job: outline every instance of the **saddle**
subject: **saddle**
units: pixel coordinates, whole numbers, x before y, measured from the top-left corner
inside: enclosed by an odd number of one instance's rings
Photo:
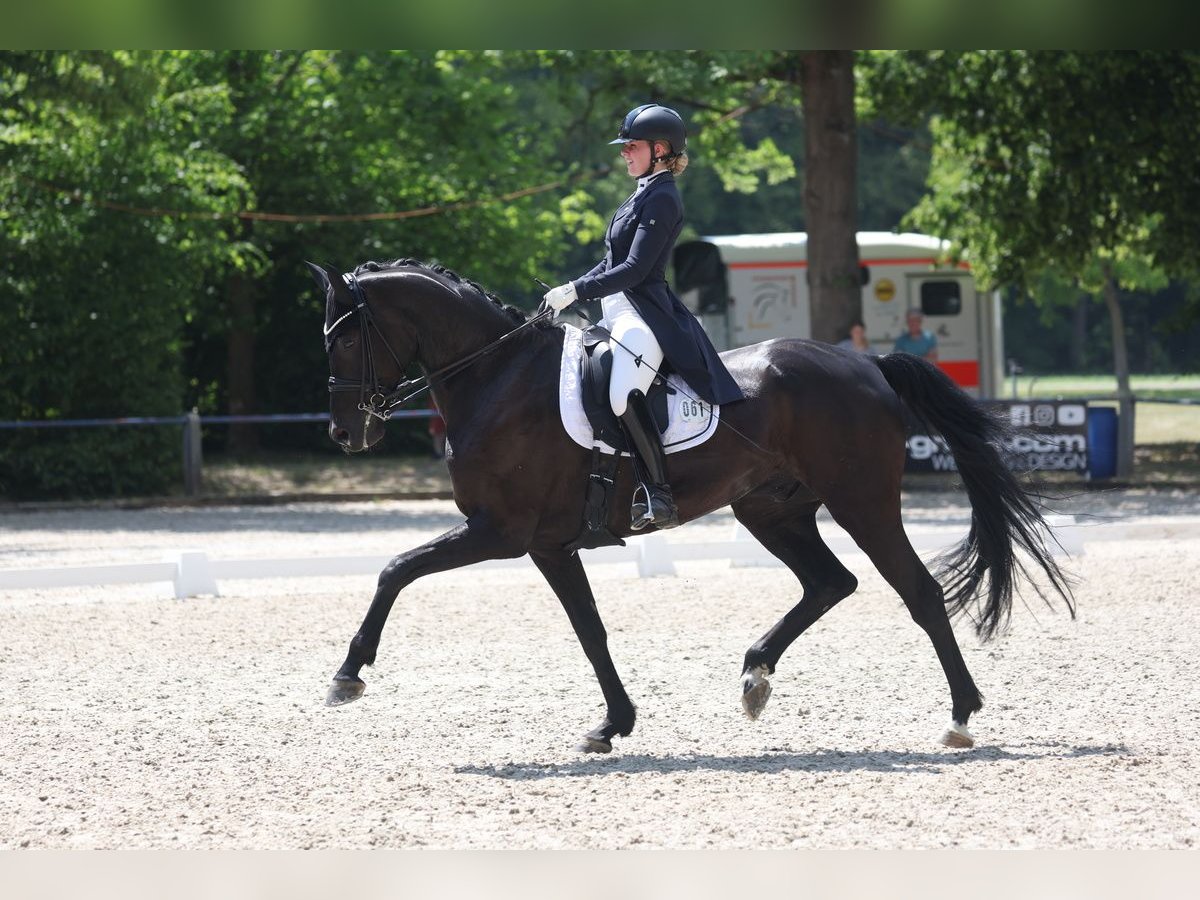
[[[609,340],[611,336],[607,329],[593,324],[582,332],[584,353],[581,360],[582,402],[584,412],[596,438],[619,452],[632,453],[618,418],[612,411],[609,399],[609,387],[613,363],[613,347]],[[666,432],[669,422],[669,398],[677,392],[667,382],[667,365],[664,361],[647,392],[646,399],[660,436]]]

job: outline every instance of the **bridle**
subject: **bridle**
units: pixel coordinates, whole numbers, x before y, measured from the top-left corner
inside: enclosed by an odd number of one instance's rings
[[[345,273],[343,277],[355,303],[352,309],[324,328],[325,348],[328,355],[337,337],[351,324],[353,317],[357,316],[362,346],[360,379],[348,379],[330,375],[328,382],[329,393],[359,391],[358,409],[383,421],[387,421],[398,407],[429,389],[434,379],[451,377],[527,328],[547,318],[554,312],[547,308],[503,336],[471,354],[432,373],[412,379],[404,379],[389,388],[382,383],[377,372],[371,337],[372,330],[401,372],[406,368],[386,339],[372,312],[361,284],[354,273]]]

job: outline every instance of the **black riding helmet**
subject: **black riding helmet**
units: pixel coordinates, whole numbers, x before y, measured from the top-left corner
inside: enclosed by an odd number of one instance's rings
[[[653,142],[661,141],[668,143],[672,151],[664,156],[651,156],[651,166],[660,161],[671,160],[681,156],[686,147],[686,128],[681,116],[673,109],[657,104],[651,103],[634,108],[624,118],[616,139],[609,142],[610,146],[637,140],[647,140],[653,149]]]

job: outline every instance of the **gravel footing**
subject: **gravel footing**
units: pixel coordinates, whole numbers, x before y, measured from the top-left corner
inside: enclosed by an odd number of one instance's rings
[[[949,692],[931,645],[864,556],[845,556],[861,587],[792,645],[772,680],[774,693],[757,723],[741,716],[738,679],[744,650],[799,599],[799,585],[783,568],[735,568],[718,561],[681,563],[677,578],[640,579],[625,565],[594,566],[590,574],[616,664],[640,712],[636,730],[608,756],[581,756],[571,748],[604,714],[597,682],[554,596],[532,570],[445,573],[420,580],[400,595],[362,700],[338,709],[323,706],[324,691],[369,603],[374,577],[222,581],[222,596],[172,601],[153,585],[0,592],[0,676],[8,687],[0,719],[0,848],[630,848],[874,847],[1183,848],[1200,842],[1200,661],[1200,527],[1200,496],[1191,491],[1122,490],[1058,499],[1056,509],[1095,527],[1082,555],[1066,562],[1077,581],[1078,619],[1032,595],[1016,605],[1009,634],[981,646],[965,621],[955,627],[967,664],[987,701],[970,725],[979,742],[972,750],[946,750],[936,742],[949,717]],[[220,558],[399,553],[460,521],[452,502],[388,501],[147,510],[81,509],[0,512],[0,568],[157,560],[172,550],[198,548]],[[966,523],[969,510],[960,493],[906,494],[908,525]],[[728,537],[734,521],[726,511],[669,534],[673,542]],[[1137,540],[1106,538],[1106,524],[1142,523]]]

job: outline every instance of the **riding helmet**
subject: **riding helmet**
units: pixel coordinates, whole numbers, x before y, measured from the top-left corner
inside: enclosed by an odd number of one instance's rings
[[[608,143],[613,145],[626,143],[633,140],[664,141],[671,145],[672,157],[680,155],[686,148],[686,128],[680,115],[673,109],[657,104],[652,103],[639,106],[631,110],[624,119],[616,139]]]

